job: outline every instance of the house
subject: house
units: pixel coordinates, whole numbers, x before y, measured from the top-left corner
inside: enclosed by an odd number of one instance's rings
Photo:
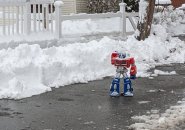
[[[87,13],[88,9],[87,6],[87,2],[89,1],[85,0],[62,0],[64,4],[64,6],[62,8],[62,13],[65,15],[76,13]]]
[[[185,4],[185,0],[170,0],[172,1],[172,5],[176,8],[180,7],[182,4]]]
[[[88,9],[87,8],[87,0],[62,0],[64,4],[62,7],[62,14],[65,15],[73,14],[78,13],[87,13]],[[31,12],[33,12],[33,5],[31,5]],[[38,12],[38,5],[36,5],[36,12]],[[42,5],[40,5],[40,12],[42,12]],[[50,11],[51,5],[49,5],[49,13],[51,10]],[[52,13],[54,10],[54,3],[52,9],[53,9]],[[52,0],[53,2],[58,0]],[[35,0],[30,0],[33,1]],[[38,0],[40,1],[42,0]]]
[[[180,7],[181,5],[185,3],[185,0],[156,0],[156,5],[158,5],[167,6],[172,5],[176,8]]]

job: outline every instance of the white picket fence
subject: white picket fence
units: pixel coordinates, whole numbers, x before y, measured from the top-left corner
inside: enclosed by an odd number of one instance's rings
[[[89,14],[67,15],[62,15],[62,7],[66,5],[61,1],[47,0],[26,0],[22,1],[10,0],[12,2],[0,1],[0,29],[2,29],[2,31],[0,31],[0,35],[15,35],[19,34],[28,35],[31,33],[40,32],[51,32],[57,39],[62,38],[62,21],[66,20],[87,19],[96,19],[105,18],[120,17],[121,28],[120,30],[123,37],[124,38],[126,38],[126,19],[127,17],[130,21],[134,29],[136,29],[136,26],[132,18],[139,15],[137,14],[139,13],[126,13],[125,10],[126,4],[124,3],[120,3],[120,11],[116,13],[94,14]],[[33,12],[31,14],[31,4],[33,8]],[[54,13],[53,11],[53,4],[55,8],[55,9]]]
[[[12,0],[8,1],[0,1],[0,29],[2,29],[2,31],[0,31],[0,35],[6,35],[25,34],[29,34],[32,32],[49,31],[53,32],[53,24],[54,18],[53,13],[49,13],[50,12],[52,12],[54,0],[43,0],[37,1],[39,0],[21,1]],[[33,7],[33,13],[31,13],[31,4]],[[49,23],[51,23],[51,26],[49,26]]]

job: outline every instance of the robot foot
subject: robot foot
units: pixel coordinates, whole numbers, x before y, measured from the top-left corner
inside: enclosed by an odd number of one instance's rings
[[[125,95],[123,96],[128,97],[133,97],[133,93],[131,92],[127,92],[123,94]]]
[[[115,97],[117,97],[121,95],[117,92],[115,91],[111,93],[110,92],[110,96]]]

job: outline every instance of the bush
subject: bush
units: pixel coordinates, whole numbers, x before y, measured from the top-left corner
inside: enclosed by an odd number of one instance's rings
[[[119,3],[123,2],[121,1],[123,0],[88,0],[88,6],[87,6],[89,10],[89,13],[102,13],[111,12],[115,12],[119,11]],[[138,12],[139,7],[138,2],[138,0],[127,0],[123,1],[127,4],[126,10],[127,12],[131,12],[133,11]]]

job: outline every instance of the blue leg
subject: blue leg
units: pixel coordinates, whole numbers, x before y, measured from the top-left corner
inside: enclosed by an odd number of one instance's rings
[[[126,77],[124,79],[124,90],[123,95],[126,96],[133,96],[133,91],[132,84],[130,78]]]
[[[120,84],[119,86],[120,80],[120,78],[116,78],[118,77],[114,78],[111,84],[110,89],[110,96],[119,96],[120,94],[120,89],[119,91]]]

